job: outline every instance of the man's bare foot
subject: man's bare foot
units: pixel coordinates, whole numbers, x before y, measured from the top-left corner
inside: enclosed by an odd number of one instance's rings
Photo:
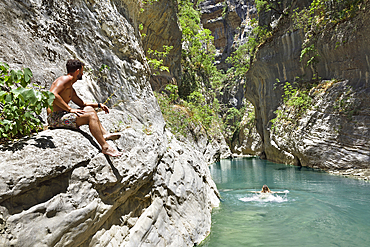
[[[102,153],[113,157],[117,157],[123,155],[123,153],[116,150],[109,146],[108,148],[104,148],[102,149]]]
[[[105,140],[115,140],[121,137],[121,134],[119,133],[107,133],[109,134],[104,134],[103,136]]]

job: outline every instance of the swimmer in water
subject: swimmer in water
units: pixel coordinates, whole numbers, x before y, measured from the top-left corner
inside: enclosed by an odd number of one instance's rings
[[[268,187],[267,185],[263,185],[262,189],[260,193],[272,193]]]

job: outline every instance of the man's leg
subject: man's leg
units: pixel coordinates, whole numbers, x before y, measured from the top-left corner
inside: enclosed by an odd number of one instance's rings
[[[95,110],[91,111],[92,110],[87,108],[89,107],[84,107],[85,113],[77,117],[76,123],[78,127],[82,125],[84,125],[88,124],[91,133],[95,138],[102,148],[102,153],[112,156],[119,156],[123,154],[112,148],[106,141],[103,135],[103,132],[101,124]]]
[[[105,140],[114,140],[118,139],[121,135],[122,134],[116,133],[110,133],[107,131],[105,129],[102,125],[100,121],[98,121],[99,123],[100,128],[102,132],[103,136]],[[88,107],[90,106],[86,107],[83,110],[90,113],[91,112],[96,113],[95,109],[92,107]]]

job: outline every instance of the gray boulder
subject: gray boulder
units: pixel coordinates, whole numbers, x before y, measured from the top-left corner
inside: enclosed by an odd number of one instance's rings
[[[67,0],[49,1],[27,0],[8,1],[0,0],[0,18],[2,25],[0,32],[0,61],[6,62],[14,69],[28,67],[34,72],[33,82],[48,89],[54,80],[65,73],[64,67],[67,59],[77,58],[86,63],[84,79],[73,86],[84,101],[105,102],[112,110],[110,114],[98,113],[103,125],[109,132],[122,132],[122,138],[108,143],[125,153],[122,157],[115,158],[105,157],[86,126],[77,131],[62,129],[47,130],[0,147],[0,246],[187,246],[197,244],[210,232],[211,208],[218,205],[218,192],[210,177],[206,158],[190,143],[179,143],[166,129],[162,115],[149,83],[150,72],[141,43],[139,28],[140,5],[135,1]],[[110,69],[99,70],[105,63]]]
[[[12,144],[1,146],[0,157],[0,209],[1,215],[0,242],[1,246],[109,246],[185,246],[192,245],[201,241],[210,233],[211,208],[219,205],[218,193],[202,154],[185,144],[179,142],[157,122],[156,126],[147,126],[128,112],[114,110],[109,114],[99,114],[103,124],[109,131],[121,131],[122,138],[108,143],[125,153],[122,157],[112,158],[102,154],[97,144],[85,126],[79,131],[64,129],[47,130],[28,138],[24,138]]]

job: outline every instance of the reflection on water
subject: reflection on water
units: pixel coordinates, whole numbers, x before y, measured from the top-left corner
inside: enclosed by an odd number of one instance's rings
[[[283,165],[257,159],[237,159],[235,160],[224,160],[210,167],[211,175],[216,183],[222,197],[222,202],[219,208],[214,209],[212,215],[212,227],[210,236],[203,242],[202,246],[216,247],[221,246],[367,246],[370,241],[370,214],[367,207],[370,203],[370,188],[369,183],[330,175],[316,170]],[[258,195],[249,191],[260,191],[263,184],[267,184],[272,191],[282,191],[289,190],[288,194],[275,194],[262,198]]]

